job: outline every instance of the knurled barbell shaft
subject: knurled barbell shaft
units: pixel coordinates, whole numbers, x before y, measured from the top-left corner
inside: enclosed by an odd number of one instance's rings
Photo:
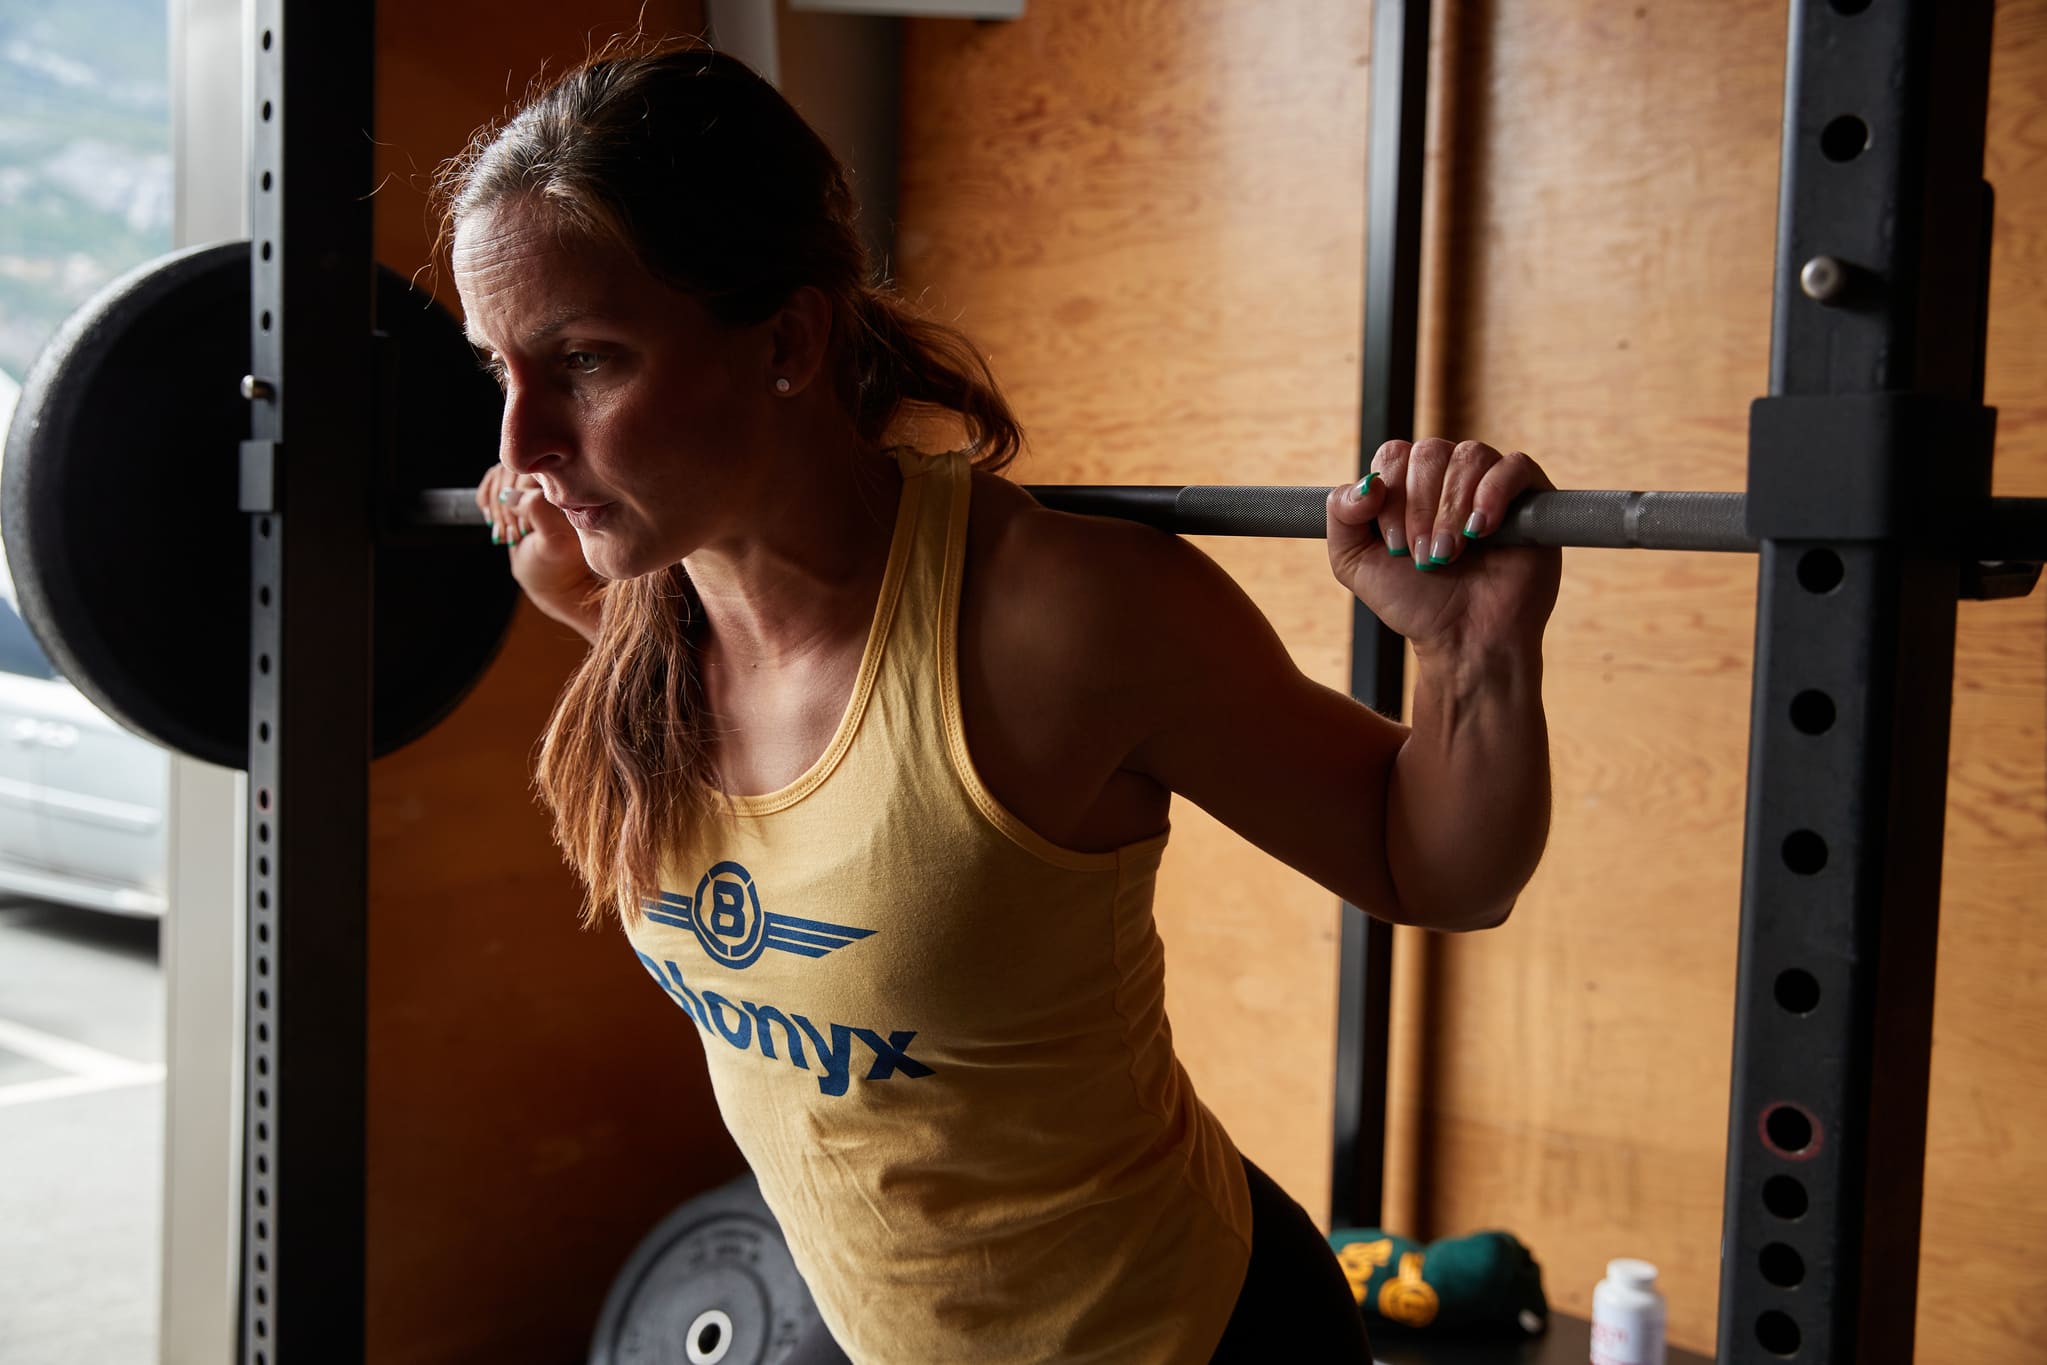
[[[1715,492],[1575,490],[1526,494],[1510,508],[1504,525],[1487,540],[1509,545],[1753,553],[1758,546],[1745,529],[1746,494]],[[1326,486],[1037,485],[1028,489],[1042,504],[1063,511],[1136,520],[1177,534],[1316,539],[1324,535]],[[1992,498],[1967,544],[1970,555],[1978,559],[2039,561],[2047,557],[2047,498]],[[471,489],[426,489],[418,495],[412,522],[419,525],[471,525],[482,521]]]

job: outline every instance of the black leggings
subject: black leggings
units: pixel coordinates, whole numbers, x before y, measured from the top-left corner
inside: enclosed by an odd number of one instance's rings
[[[1210,1365],[1261,1365],[1280,1358],[1316,1361],[1320,1365],[1370,1365],[1373,1359],[1359,1307],[1327,1241],[1305,1210],[1247,1158],[1244,1162],[1253,1214],[1253,1237],[1249,1267],[1232,1313]],[[785,1359],[782,1365],[851,1365],[822,1324]]]

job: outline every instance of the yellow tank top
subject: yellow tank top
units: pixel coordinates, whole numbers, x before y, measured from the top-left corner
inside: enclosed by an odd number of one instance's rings
[[[975,773],[962,729],[955,646],[971,477],[965,456],[901,453],[904,482],[885,576],[851,701],[832,742],[808,773],[776,793],[735,798],[733,818],[713,820],[664,860],[662,890],[629,936],[642,963],[699,1028],[721,1114],[754,1171],[834,1338],[861,1365],[1207,1361],[1230,1315],[1247,1267],[1251,1217],[1241,1158],[1175,1058],[1164,1008],[1163,953],[1150,908],[1164,835],[1105,854],[1055,847],[1005,811]]]

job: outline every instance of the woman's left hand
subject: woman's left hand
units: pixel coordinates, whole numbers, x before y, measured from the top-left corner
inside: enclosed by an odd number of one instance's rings
[[[1557,598],[1562,552],[1543,548],[1487,548],[1486,538],[1501,525],[1509,505],[1525,491],[1554,489],[1542,470],[1524,453],[1503,454],[1481,442],[1428,439],[1386,442],[1375,454],[1367,480],[1331,491],[1327,507],[1327,545],[1333,574],[1388,626],[1425,653],[1504,645],[1535,648]]]

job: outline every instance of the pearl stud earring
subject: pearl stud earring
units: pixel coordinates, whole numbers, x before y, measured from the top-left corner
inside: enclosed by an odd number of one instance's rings
[[[785,395],[790,393],[792,387],[791,382],[787,377],[778,377],[774,382],[774,389],[779,394]]]

